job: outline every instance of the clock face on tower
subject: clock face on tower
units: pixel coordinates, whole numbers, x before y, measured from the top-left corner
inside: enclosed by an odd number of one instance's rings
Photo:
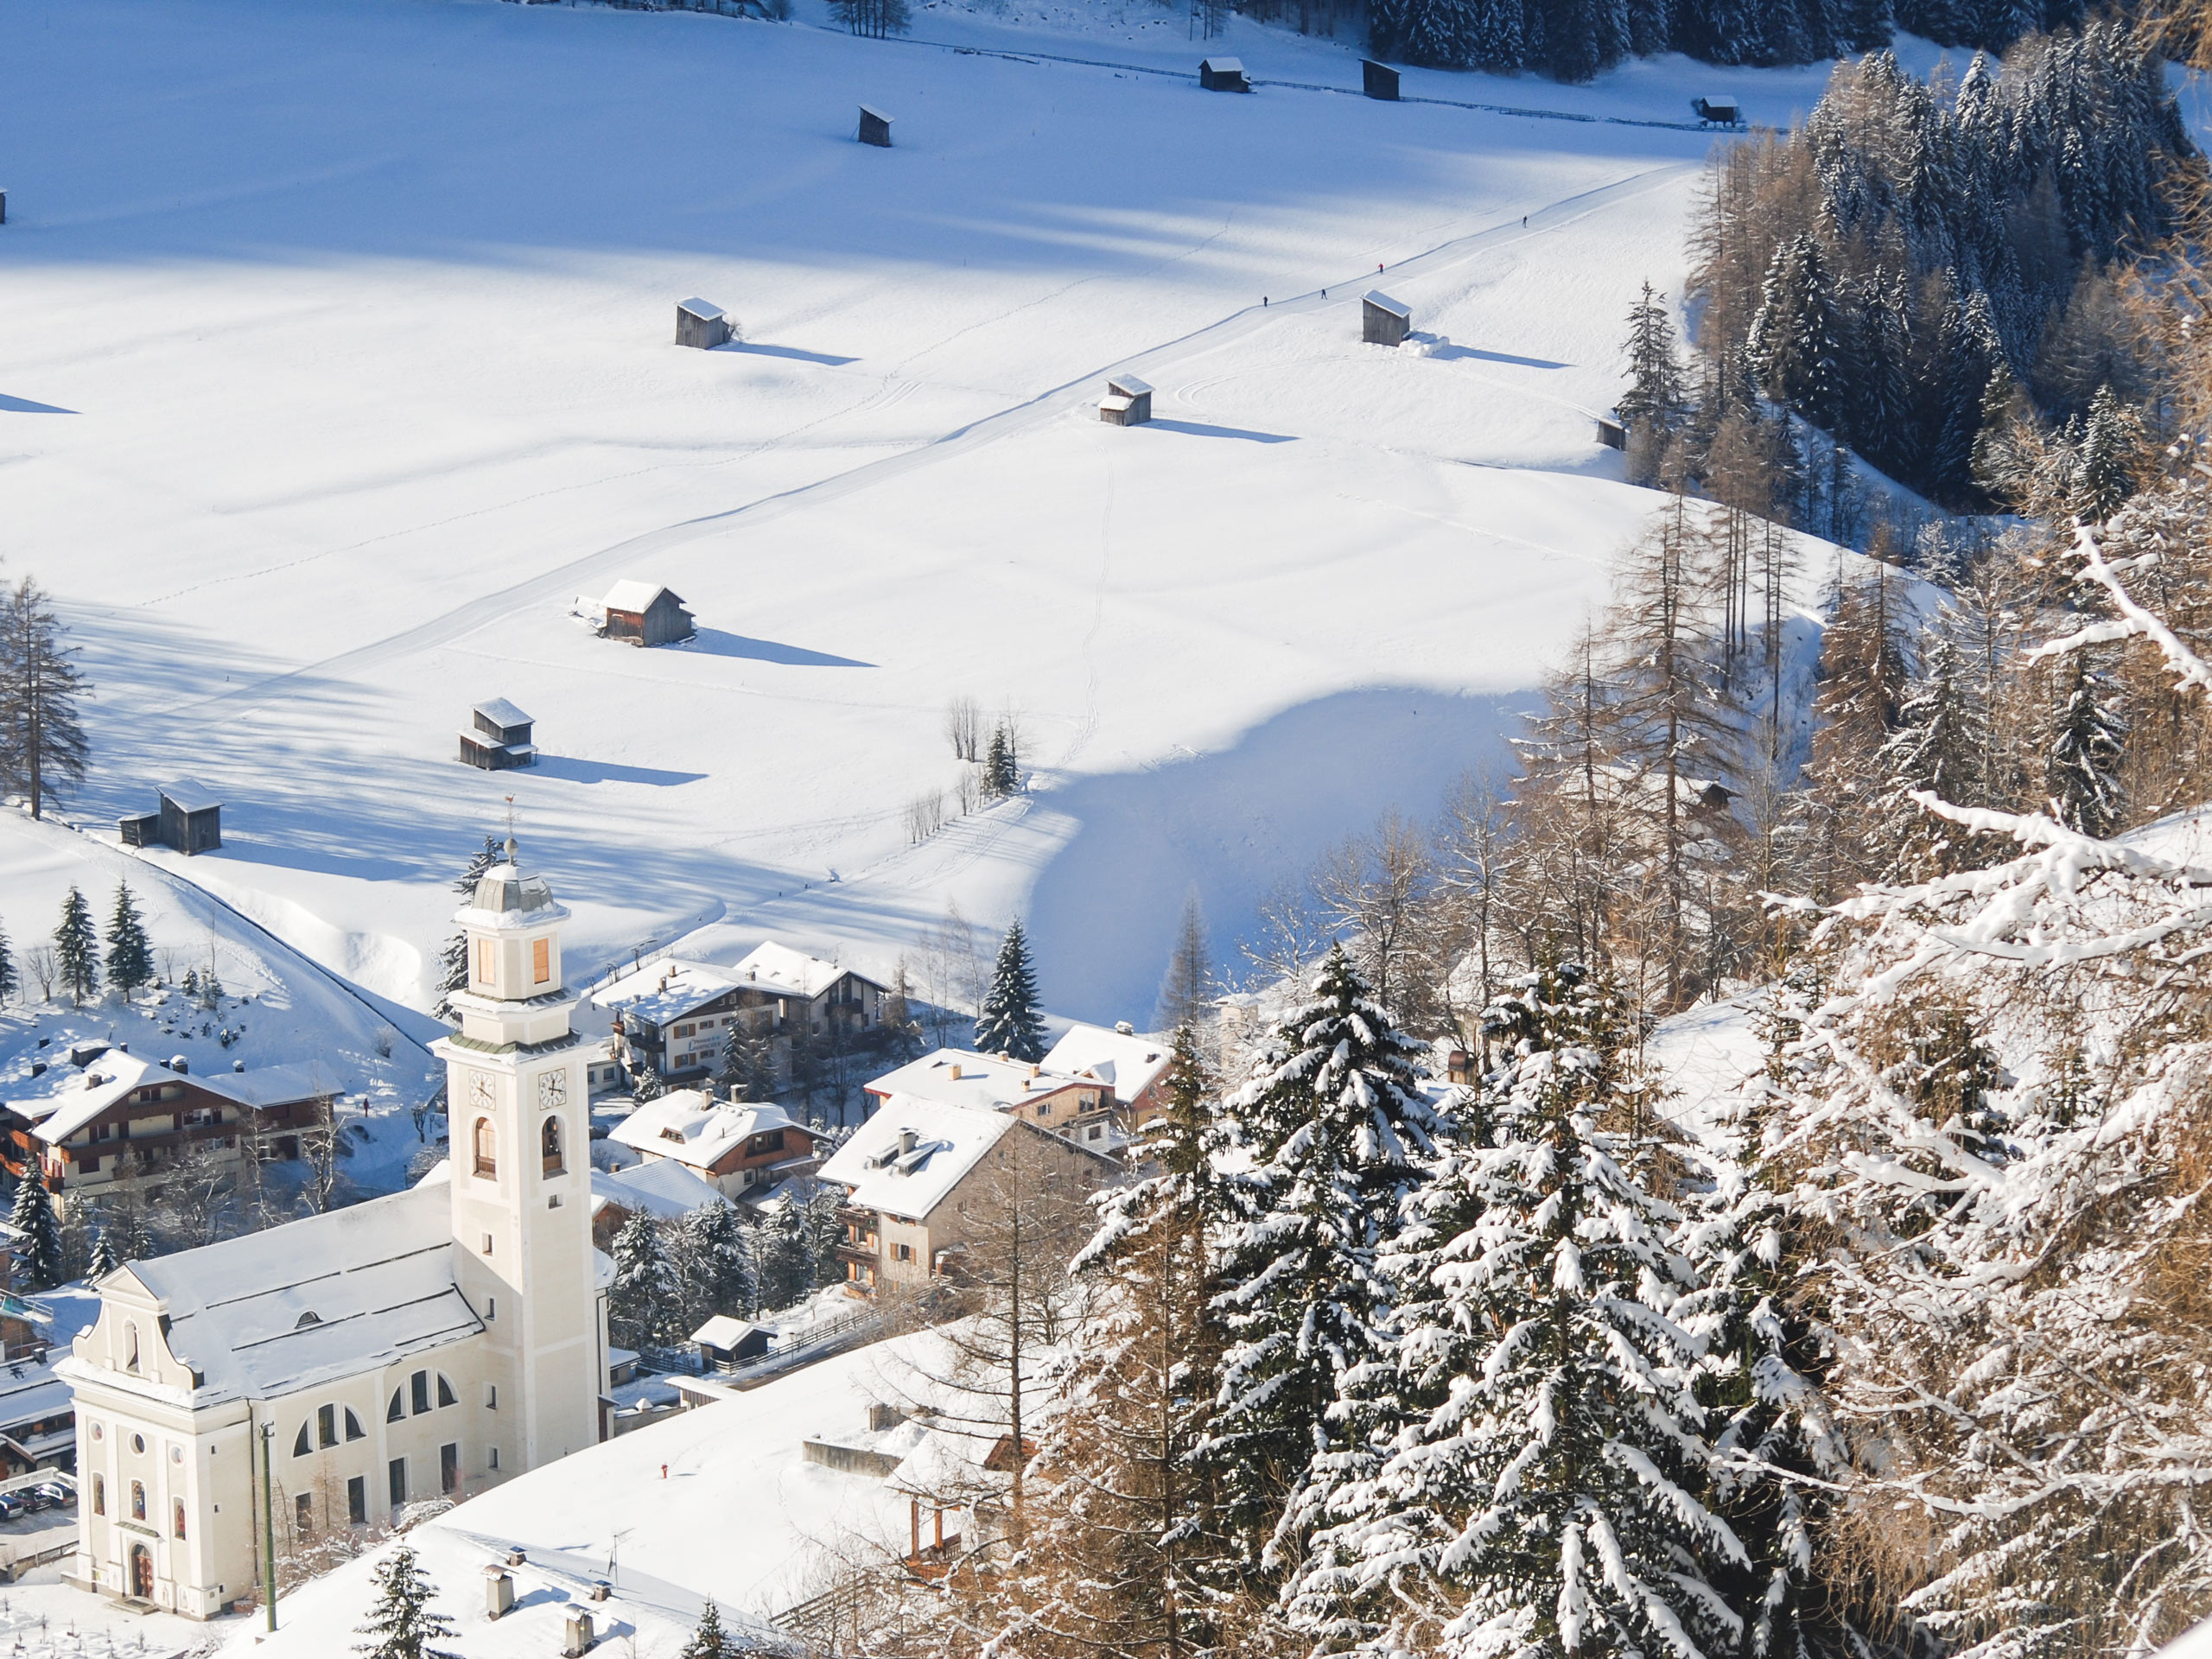
[[[541,1107],[550,1109],[564,1106],[567,1098],[566,1073],[557,1070],[541,1074],[538,1082],[538,1096]]]
[[[493,1104],[494,1089],[493,1079],[487,1074],[476,1073],[472,1075],[469,1087],[471,1102],[478,1109],[488,1109]]]

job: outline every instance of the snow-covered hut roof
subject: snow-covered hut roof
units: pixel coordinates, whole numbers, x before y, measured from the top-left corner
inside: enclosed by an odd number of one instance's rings
[[[601,602],[605,609],[641,613],[649,610],[663,594],[668,594],[680,607],[682,601],[664,586],[635,579],[621,579],[608,589]]]
[[[716,1315],[707,1321],[687,1338],[691,1344],[728,1350],[733,1347],[757,1330],[773,1331],[774,1327],[727,1315]]]
[[[863,104],[859,106],[864,115],[870,116],[888,124],[895,119],[893,116],[873,106]]]
[[[1116,1031],[1092,1025],[1077,1024],[1071,1027],[1046,1055],[1043,1064],[1048,1071],[1080,1077],[1087,1076],[1112,1086],[1119,1103],[1129,1105],[1166,1072],[1173,1058],[1165,1039]]]
[[[665,959],[644,964],[618,976],[591,995],[591,1003],[600,1009],[632,1017],[657,1027],[683,1018],[743,983],[743,976],[719,965],[675,959]]]
[[[473,705],[472,713],[480,715],[503,728],[531,724],[532,718],[506,698],[494,698]]]
[[[1240,59],[1235,57],[1216,56],[1203,60],[1200,67],[1203,71],[1212,73],[1244,73],[1244,68]]]
[[[732,1103],[715,1102],[704,1090],[682,1089],[640,1105],[611,1131],[608,1139],[644,1154],[699,1168],[709,1168],[758,1133],[797,1127],[781,1107],[772,1103]]]
[[[894,1095],[823,1166],[821,1177],[850,1187],[854,1204],[919,1221],[927,1217],[1007,1133],[1016,1130],[1019,1120],[997,1110],[984,1111]]]
[[[129,1264],[128,1271],[164,1306],[169,1351],[203,1377],[194,1403],[203,1405],[232,1398],[268,1399],[446,1344],[483,1328],[454,1281],[450,1197],[443,1186],[432,1184],[202,1248]]]
[[[222,800],[212,789],[194,779],[181,779],[158,787],[159,796],[188,813],[219,809]]]
[[[810,998],[822,995],[847,973],[880,991],[887,988],[859,973],[773,941],[766,941],[739,963],[734,971],[739,979],[772,994],[795,995]]]
[[[658,1219],[675,1220],[710,1204],[728,1202],[717,1188],[696,1174],[683,1161],[664,1157],[618,1171],[592,1170],[590,1184],[594,1217],[604,1205],[611,1203],[631,1213],[644,1212]]]
[[[1410,320],[1410,307],[1378,289],[1371,289],[1363,296],[1364,302],[1402,319]]]
[[[867,1083],[866,1092],[880,1097],[907,1096],[982,1111],[1001,1112],[1084,1084],[1078,1078],[1042,1066],[962,1050],[945,1047]]]
[[[679,310],[703,321],[712,321],[725,315],[723,308],[703,298],[694,296],[679,302]]]
[[[1133,398],[1152,393],[1155,390],[1150,384],[1133,375],[1121,374],[1109,378],[1107,383],[1109,391],[1127,397]]]

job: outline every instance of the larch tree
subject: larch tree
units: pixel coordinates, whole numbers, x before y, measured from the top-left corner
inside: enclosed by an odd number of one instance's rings
[[[974,1039],[978,1052],[1003,1055],[1016,1061],[1035,1063],[1043,1059],[1045,1030],[1038,1002],[1038,991],[1024,931],[1019,918],[1011,924],[1000,949],[993,973],[976,1023]]]
[[[1198,893],[1194,890],[1187,895],[1174,946],[1161,985],[1155,1011],[1156,1029],[1173,1033],[1186,1026],[1202,1032],[1211,1023],[1215,990],[1212,953]]]
[[[1706,1503],[1705,1410],[1694,1393],[1700,1344],[1670,1318],[1689,1275],[1667,1239],[1678,1217],[1645,1188],[1642,1170],[1650,1151],[1634,1131],[1647,1088],[1627,1059],[1631,1014],[1606,980],[1567,964],[1533,976],[1491,1015],[1502,1062],[1484,1083],[1482,1138],[1448,1154],[1413,1205],[1389,1262],[1406,1299],[1391,1358],[1406,1390],[1408,1423],[1384,1446],[1378,1467],[1331,1487],[1291,1607],[1297,1620],[1333,1644],[1385,1636],[1383,1650],[1447,1654],[1453,1659],[1560,1659],[1608,1652],[1716,1653],[1741,1641],[1744,1625],[1712,1586],[1712,1565],[1747,1560],[1740,1541]]]
[[[154,979],[153,951],[137,906],[127,883],[119,883],[105,938],[106,946],[105,971],[109,984],[127,1001],[137,990]]]
[[[98,995],[101,979],[101,965],[97,930],[88,905],[79,889],[72,886],[64,899],[60,917],[54,935],[58,979],[69,991],[74,1007]]]
[[[356,1633],[369,1638],[353,1649],[366,1659],[463,1659],[458,1651],[432,1645],[454,1638],[458,1633],[451,1619],[430,1607],[437,1587],[421,1569],[417,1555],[410,1544],[401,1542],[372,1574],[376,1599]]]
[[[78,708],[91,690],[75,663],[76,653],[46,594],[28,575],[0,596],[0,763],[10,784],[23,794],[35,819],[61,783],[81,784],[91,753]]]
[[[1227,1530],[1247,1566],[1271,1573],[1294,1557],[1311,1509],[1296,1499],[1317,1462],[1346,1451],[1328,1416],[1345,1373],[1374,1362],[1389,1346],[1391,1291],[1376,1266],[1376,1253],[1402,1204],[1449,1128],[1421,1090],[1414,1065],[1422,1046],[1396,1029],[1342,946],[1333,946],[1313,982],[1310,1000],[1290,1014],[1257,1052],[1249,1080],[1224,1104],[1236,1172],[1226,1179],[1230,1220],[1221,1228],[1214,1270],[1222,1285],[1213,1301],[1227,1339],[1214,1418],[1200,1456],[1218,1473]]]

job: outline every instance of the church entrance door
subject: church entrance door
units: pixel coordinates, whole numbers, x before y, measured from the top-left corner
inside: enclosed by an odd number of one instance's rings
[[[154,1592],[154,1568],[150,1551],[144,1544],[134,1544],[131,1548],[130,1557],[131,1596],[140,1599],[152,1600]]]

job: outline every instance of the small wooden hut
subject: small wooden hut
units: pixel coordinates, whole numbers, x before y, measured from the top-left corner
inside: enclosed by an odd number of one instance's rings
[[[1240,60],[1231,57],[1212,57],[1202,60],[1199,68],[1199,79],[1202,89],[1214,92],[1249,92],[1253,90],[1249,79]]]
[[[860,107],[857,137],[859,142],[877,147],[892,148],[891,129],[893,117],[862,104]]]
[[[220,800],[212,791],[194,780],[182,779],[158,789],[160,836],[163,844],[188,855],[220,849]]]
[[[1691,100],[1691,107],[1703,124],[1740,128],[1744,119],[1738,101],[1732,98],[1700,97]]]
[[[731,326],[724,309],[702,298],[695,296],[680,302],[677,308],[676,343],[681,346],[709,350],[728,342],[732,336]]]
[[[1108,395],[1099,405],[1102,422],[1127,427],[1151,421],[1154,387],[1135,376],[1124,375],[1108,380]]]
[[[533,719],[505,698],[497,698],[473,706],[471,725],[461,731],[458,758],[463,762],[484,770],[513,769],[535,766],[537,756],[533,742]]]
[[[1410,330],[1411,308],[1378,289],[1369,291],[1363,298],[1363,342],[1395,346],[1402,344]]]
[[[1616,416],[1599,416],[1596,419],[1596,438],[1602,445],[1618,450],[1624,450],[1627,447],[1627,429],[1625,424]]]
[[[1370,59],[1362,60],[1363,92],[1367,98],[1384,101],[1398,101],[1400,98],[1400,72],[1395,68]]]
[[[616,583],[603,600],[606,618],[601,637],[646,647],[690,639],[696,632],[692,616],[678,596],[664,587],[627,578]]]

